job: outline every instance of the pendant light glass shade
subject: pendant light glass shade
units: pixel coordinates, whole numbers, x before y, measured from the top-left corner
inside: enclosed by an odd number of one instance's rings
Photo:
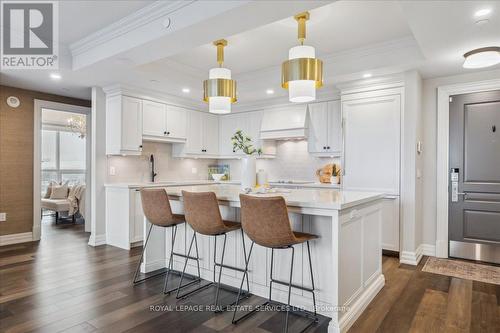
[[[316,97],[316,82],[313,80],[294,80],[288,82],[289,98],[290,102],[298,102],[296,103],[314,101]],[[314,47],[301,45],[293,47],[289,50],[289,60],[295,59],[306,58],[315,58],[315,51]]]
[[[210,69],[209,74],[209,79],[204,81],[204,101],[209,103],[209,112],[217,114],[226,114],[231,112],[231,104],[236,102],[236,82],[231,79],[231,70],[222,67],[223,61],[223,47],[228,43],[224,40],[220,40],[213,43],[217,46],[217,61],[220,67]]]
[[[322,74],[322,61],[315,58],[315,47],[302,45],[305,39],[305,23],[309,18],[309,13],[305,12],[294,16],[298,23],[298,38],[301,45],[293,47],[289,50],[289,59],[282,64],[282,87],[289,90],[289,101],[298,103],[314,101],[316,98],[316,89],[323,85]]]
[[[226,114],[231,112],[231,98],[223,96],[213,96],[209,98],[209,112],[217,114]],[[226,68],[222,68],[212,68],[209,72],[209,79],[224,79],[231,80],[231,71]]]

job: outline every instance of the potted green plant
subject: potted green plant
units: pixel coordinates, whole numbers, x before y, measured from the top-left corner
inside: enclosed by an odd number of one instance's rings
[[[252,141],[251,137],[245,134],[244,134],[242,130],[237,130],[231,138],[232,143],[234,152],[242,151],[244,153],[244,157],[242,158],[241,173],[241,185],[242,189],[253,188],[256,184],[256,155],[261,155],[262,151],[261,148],[255,148]]]

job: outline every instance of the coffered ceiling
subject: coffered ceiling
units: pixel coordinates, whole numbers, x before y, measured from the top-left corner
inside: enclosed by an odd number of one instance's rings
[[[500,45],[500,3],[495,1],[263,1],[194,1],[62,1],[60,5],[61,81],[51,81],[47,71],[1,71],[0,81],[5,84],[84,98],[90,98],[90,87],[123,84],[135,86],[200,102],[202,90],[201,83],[215,63],[215,48],[210,44],[213,40],[224,38],[228,40],[225,65],[232,70],[234,78],[238,81],[239,105],[261,103],[286,96],[280,85],[280,65],[287,57],[288,49],[296,43],[296,23],[291,17],[300,11],[309,10],[312,18],[308,23],[306,44],[315,46],[318,57],[324,60],[325,86],[320,93],[329,94],[339,83],[361,79],[367,72],[375,77],[417,68],[425,78],[463,73],[462,55],[466,50],[487,45]],[[486,7],[492,10],[485,24],[476,24],[475,11]],[[274,90],[274,94],[266,94],[269,89]],[[182,92],[183,88],[189,88],[189,93]]]

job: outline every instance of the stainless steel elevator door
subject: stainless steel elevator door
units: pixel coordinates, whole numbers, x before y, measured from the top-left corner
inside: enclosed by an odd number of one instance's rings
[[[453,96],[450,101],[450,114],[449,159],[450,172],[449,185],[449,244],[450,256],[468,259],[500,263],[500,91],[478,93]]]

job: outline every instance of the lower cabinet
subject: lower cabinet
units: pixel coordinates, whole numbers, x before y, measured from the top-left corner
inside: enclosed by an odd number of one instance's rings
[[[141,203],[140,192],[134,189],[113,187],[107,187],[105,191],[106,203],[106,243],[110,245],[129,250],[132,247],[142,245],[144,234],[144,216]]]
[[[399,196],[387,196],[383,199],[381,208],[382,214],[382,248],[386,250],[398,252],[400,251],[400,201]]]

